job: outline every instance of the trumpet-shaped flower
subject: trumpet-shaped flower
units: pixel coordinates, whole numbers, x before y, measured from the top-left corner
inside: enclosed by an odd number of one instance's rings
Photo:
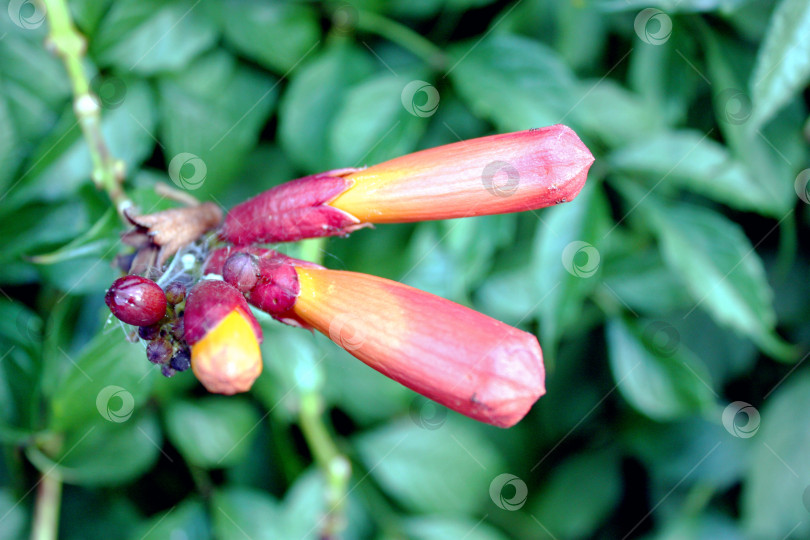
[[[302,178],[273,188],[233,208],[227,215],[221,234],[223,239],[237,245],[265,242],[295,241],[304,238],[347,234],[368,224],[404,222],[455,218],[532,210],[568,201],[574,198],[581,189],[594,158],[574,132],[564,124],[544,128],[479,138],[425,150],[397,158],[363,169],[340,169]]]
[[[540,346],[534,336],[458,304],[396,282],[364,274],[324,269],[313,265],[302,266],[280,254],[259,256],[253,264],[258,278],[253,288],[244,291],[251,303],[282,321],[317,329],[364,363],[406,386],[452,409],[477,420],[508,428],[521,419],[544,392],[544,371]],[[231,266],[241,268],[247,265],[244,252],[230,258],[225,265],[226,274]],[[239,279],[234,272],[231,279]]]

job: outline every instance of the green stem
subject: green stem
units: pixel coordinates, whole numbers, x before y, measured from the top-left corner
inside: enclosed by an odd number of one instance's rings
[[[300,400],[299,423],[307,443],[324,475],[326,484],[325,499],[327,511],[322,524],[320,538],[325,540],[337,538],[340,531],[345,527],[344,510],[348,484],[351,474],[351,465],[348,459],[340,453],[329,432],[322,416],[323,408],[323,400],[320,394],[315,391],[310,391],[301,395]]]
[[[357,24],[359,30],[379,35],[399,45],[421,58],[427,63],[437,69],[443,69],[447,64],[447,57],[441,49],[423,36],[402,24],[375,13],[359,9]]]
[[[124,220],[123,211],[131,204],[122,187],[124,176],[124,163],[112,156],[102,134],[99,100],[93,94],[82,64],[82,59],[86,51],[86,39],[75,29],[65,0],[44,0],[50,31],[46,41],[48,48],[61,58],[65,66],[72,87],[74,111],[90,151],[93,169],[91,176],[97,188],[105,191]]]
[[[43,473],[38,487],[35,512],[31,536],[31,540],[53,540],[57,538],[62,489],[61,477],[54,467]]]

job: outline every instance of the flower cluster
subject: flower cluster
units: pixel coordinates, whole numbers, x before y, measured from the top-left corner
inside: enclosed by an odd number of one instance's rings
[[[267,249],[262,244],[345,234],[373,224],[456,218],[536,209],[572,200],[581,190],[594,157],[569,127],[557,125],[545,128],[481,138],[425,150],[367,168],[335,170],[298,179],[269,190],[231,209],[218,233],[223,245],[212,250],[206,259],[203,274],[221,276],[221,280],[201,279],[181,298],[151,281],[134,275],[119,279],[107,293],[108,306],[121,321],[141,327],[141,337],[161,344],[164,375],[182,370],[186,357],[195,375],[209,391],[226,394],[247,391],[261,371],[261,330],[248,305],[286,324],[320,331],[367,365],[421,394],[474,419],[506,428],[518,422],[545,391],[542,353],[536,337],[463,306],[394,281],[354,272],[332,270]]]

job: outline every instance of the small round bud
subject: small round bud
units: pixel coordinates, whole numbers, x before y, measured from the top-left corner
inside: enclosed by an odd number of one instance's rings
[[[184,340],[184,318],[179,318],[172,323],[170,327],[170,333],[176,340],[180,341]]]
[[[184,300],[186,293],[186,286],[182,283],[178,281],[174,281],[167,286],[165,292],[166,297],[167,301],[170,305],[176,305],[180,303]]]
[[[129,275],[115,280],[105,296],[105,302],[115,317],[125,323],[137,326],[149,326],[158,322],[165,316],[167,304],[166,297],[162,289],[154,281],[135,275]]]
[[[191,364],[191,359],[190,350],[184,347],[178,350],[176,354],[172,358],[170,364],[171,368],[179,372],[185,371],[189,369]]]
[[[172,346],[164,337],[150,342],[147,346],[146,353],[149,361],[154,364],[165,364],[170,361],[172,354]]]
[[[139,327],[138,332],[138,337],[144,340],[149,341],[156,339],[160,333],[161,325],[157,324],[152,325]]]
[[[161,372],[163,376],[168,378],[173,376],[176,372],[173,368],[168,365],[163,365],[161,368]]]
[[[223,277],[224,281],[236,287],[240,292],[245,293],[249,291],[255,286],[258,279],[259,269],[254,257],[247,253],[236,253],[227,259],[223,268]]]

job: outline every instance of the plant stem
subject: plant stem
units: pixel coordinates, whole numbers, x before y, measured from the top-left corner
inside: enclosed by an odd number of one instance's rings
[[[324,475],[325,485],[326,513],[322,521],[320,538],[324,540],[337,538],[340,531],[345,527],[344,510],[348,484],[351,474],[351,465],[348,459],[340,453],[332,438],[322,417],[323,397],[316,391],[309,391],[302,394],[299,415],[299,423],[307,443]]]
[[[447,57],[441,49],[423,36],[402,24],[375,13],[363,10],[358,11],[357,29],[379,35],[401,46],[414,54],[436,69],[443,69],[447,63]]]
[[[90,152],[93,167],[91,176],[97,188],[105,191],[124,220],[123,211],[131,204],[122,187],[124,176],[124,163],[112,156],[102,134],[101,126],[100,101],[93,93],[82,65],[82,59],[86,51],[86,39],[75,29],[65,0],[44,0],[50,30],[46,43],[47,47],[63,60],[71,84],[73,95],[73,108]]]
[[[55,540],[57,537],[62,489],[61,477],[54,467],[47,471],[43,472],[38,488],[35,512],[31,536],[31,540]]]

